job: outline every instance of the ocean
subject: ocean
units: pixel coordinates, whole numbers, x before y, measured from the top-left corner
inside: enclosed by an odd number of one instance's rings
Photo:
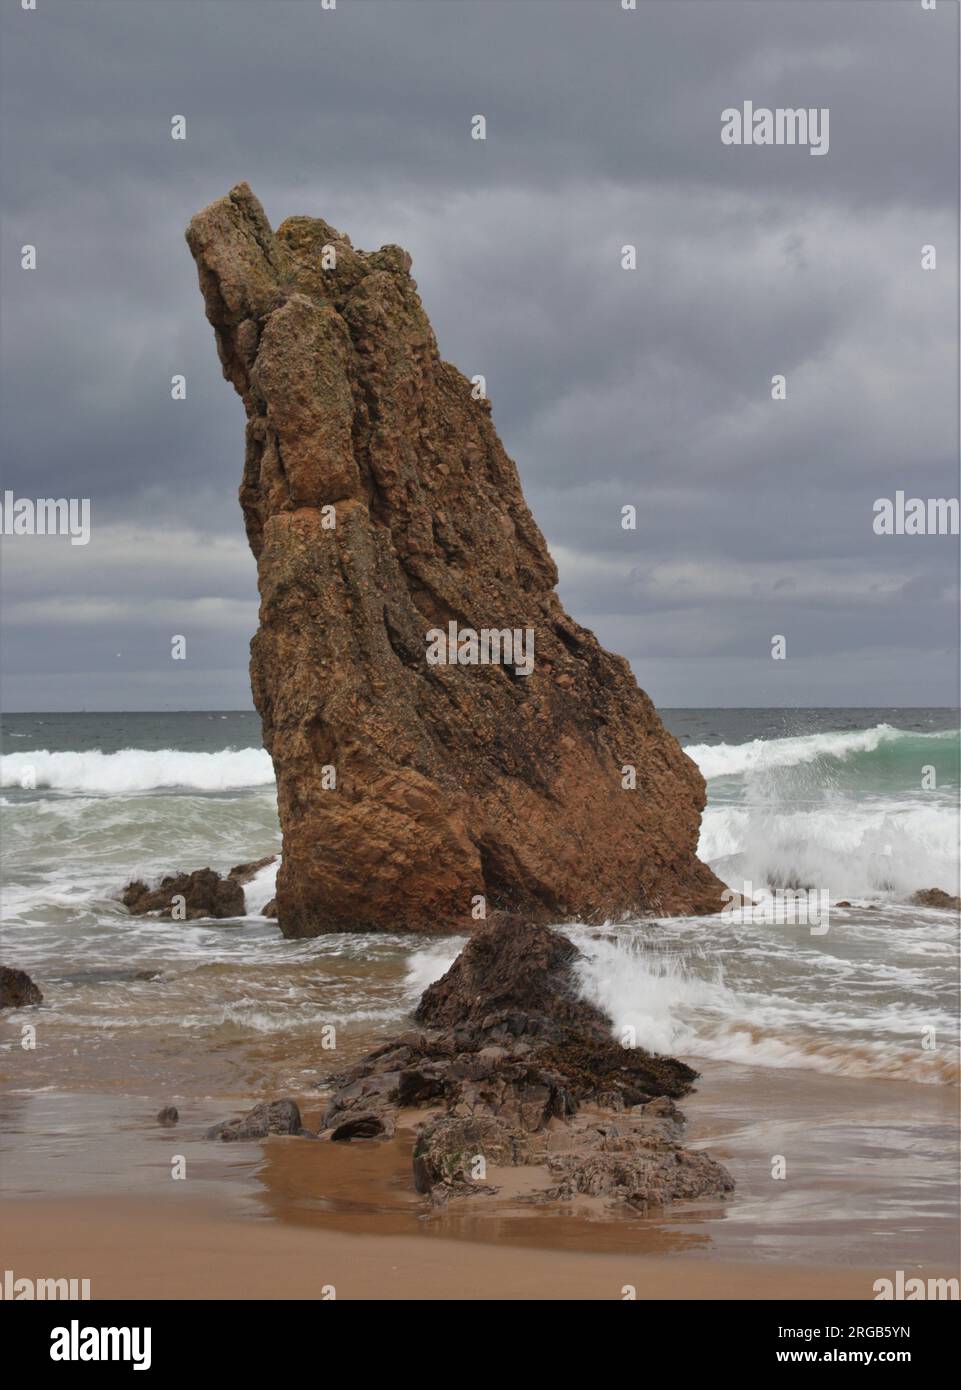
[[[280,850],[272,770],[254,712],[207,712],[14,714],[3,719],[3,962],[28,970],[44,992],[37,1050],[24,1055],[18,1031],[27,1014],[6,1014],[0,1033],[0,1083],[19,1102],[0,1147],[11,1160],[4,1190],[30,1190],[49,1160],[49,1182],[64,1181],[55,1161],[65,1136],[170,1102],[210,1123],[244,1102],[279,1094],[311,1095],[331,1062],[344,1065],[396,1030],[426,984],[448,968],[463,941],[449,936],[340,934],[289,942],[261,912],[274,892],[275,868],[264,870],[247,889],[246,917],[190,924],[131,917],[117,899],[126,882],[209,865],[218,870]],[[815,935],[807,925],[735,924],[717,916],[566,927],[583,951],[582,988],[644,1047],[684,1057],[705,1075],[692,1111],[696,1130],[749,1169],[756,1135],[730,1121],[763,1095],[770,1109],[793,1095],[797,1145],[812,1156],[812,1116],[832,1108],[848,1123],[886,1092],[912,1134],[908,1140],[868,1121],[841,1145],[910,1154],[921,1225],[951,1203],[950,1114],[941,1099],[958,1078],[957,1017],[958,916],[908,901],[920,889],[959,891],[959,737],[956,711],[913,709],[677,709],[660,713],[704,773],[709,789],[698,852],[734,888],[815,887],[830,893],[830,929]],[[319,1052],[320,1028],[336,1028],[336,1059]],[[101,1156],[89,1163],[89,1183],[111,1167]]]
[[[707,778],[709,795],[698,852],[734,888],[816,887],[853,906],[834,909],[829,932],[815,936],[807,926],[732,925],[713,917],[617,925],[602,936],[589,928],[572,929],[592,961],[586,986],[643,1047],[773,1067],[792,1066],[936,1082],[955,1074],[956,917],[907,903],[913,892],[931,887],[959,893],[959,753],[957,716],[949,710],[684,710],[664,710],[662,716]],[[96,1081],[87,1059],[106,1050],[116,1078],[144,1079],[146,1036],[188,1040],[209,1085],[225,1088],[248,1077],[247,1048],[272,1034],[310,1046],[317,1026],[330,1022],[348,1033],[398,1021],[427,982],[454,958],[460,943],[451,937],[340,935],[290,943],[260,913],[274,893],[275,868],[266,869],[247,889],[248,917],[228,922],[180,925],[130,917],[117,898],[127,881],[210,865],[219,871],[280,849],[271,762],[261,745],[255,712],[12,714],[4,720],[2,787],[4,955],[42,982],[70,1084]],[[300,1050],[289,1052],[284,1082],[296,1081]],[[937,1049],[919,1047],[924,1027],[936,1029]]]

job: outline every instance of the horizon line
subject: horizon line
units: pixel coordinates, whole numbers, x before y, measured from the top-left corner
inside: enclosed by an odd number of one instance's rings
[[[860,704],[796,705],[703,705],[689,706],[665,704],[654,706],[658,710],[781,710],[790,711],[813,710],[936,710],[950,712],[961,712],[961,705],[946,705],[882,704],[878,705]],[[257,710],[218,706],[203,707],[170,709],[125,709],[121,708],[54,710],[39,709],[33,710],[0,710],[0,718],[27,715],[110,714],[134,714],[229,713],[258,715]]]

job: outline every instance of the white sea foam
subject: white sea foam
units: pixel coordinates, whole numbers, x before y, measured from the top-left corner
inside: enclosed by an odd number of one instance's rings
[[[793,1068],[856,1076],[883,1076],[934,1084],[957,1082],[957,1055],[953,1049],[926,1053],[919,1044],[923,1028],[933,1024],[948,1037],[953,1032],[953,1018],[918,999],[916,1007],[863,1000],[857,1005],[829,990],[819,998],[792,999],[781,994],[730,987],[717,961],[704,970],[676,955],[651,952],[631,937],[585,939],[584,933],[574,933],[585,956],[577,968],[582,992],[612,1017],[615,1037],[623,1042],[625,1027],[633,1030],[632,1044],[651,1051],[775,1068]]]
[[[412,954],[408,962],[406,980],[406,992],[413,998],[418,998],[429,985],[442,977],[453,963],[465,943],[466,938],[447,938],[443,943],[419,949]]]
[[[710,781],[709,805],[703,817],[698,852],[725,881],[736,887],[748,880],[757,885],[825,888],[835,897],[892,895],[901,898],[934,885],[956,894],[959,882],[956,730],[930,733],[899,729],[883,723],[866,730],[831,732],[737,744],[691,745],[686,750]],[[922,791],[922,768],[937,767],[942,785]]]
[[[257,873],[251,881],[244,886],[246,913],[247,917],[262,916],[264,908],[276,894],[276,880],[280,865],[279,855],[272,863],[267,865]]]
[[[270,755],[264,749],[244,748],[207,753],[168,749],[158,750],[126,749],[113,753],[91,750],[80,752],[40,750],[7,754],[0,758],[0,786],[14,788],[32,784],[38,788],[77,793],[120,794],[167,788],[185,788],[211,792],[269,785],[275,780]]]
[[[698,853],[733,888],[748,880],[757,885],[817,887],[828,889],[834,899],[887,894],[901,897],[935,886],[954,894],[959,888],[959,819],[957,809],[948,803],[914,801],[873,803],[842,799],[800,809],[789,804],[709,806],[703,815]]]

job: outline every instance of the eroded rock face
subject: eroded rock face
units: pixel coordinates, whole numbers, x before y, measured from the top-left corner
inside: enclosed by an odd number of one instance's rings
[[[723,887],[695,853],[705,788],[700,773],[664,728],[623,658],[612,655],[566,614],[554,592],[557,571],[524,500],[516,471],[491,424],[489,401],[472,397],[472,382],[441,358],[410,274],[410,257],[395,245],[365,254],[323,220],[293,216],[274,233],[251,190],[243,183],[193,218],[187,234],[224,371],[243,399],[248,419],[241,501],[261,592],[260,627],[250,648],[253,695],[276,771],[284,854],[276,888],[279,923],[289,937],[346,929],[470,929],[475,900],[539,920],[590,919],[632,912],[683,913],[719,910]],[[507,630],[533,633],[533,670],[514,664],[430,664],[429,631]],[[636,788],[622,786],[624,764],[636,767]],[[457,649],[462,659],[472,657],[469,637]]]

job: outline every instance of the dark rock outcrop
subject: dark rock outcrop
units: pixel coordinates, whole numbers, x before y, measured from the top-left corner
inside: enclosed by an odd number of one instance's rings
[[[413,1185],[437,1204],[451,1197],[497,1191],[487,1180],[488,1167],[536,1165],[545,1170],[533,1200],[569,1200],[578,1195],[602,1196],[615,1205],[643,1212],[685,1197],[722,1196],[734,1187],[728,1173],[706,1154],[686,1151],[678,1141],[684,1118],[672,1102],[689,1091],[698,1075],[682,1061],[616,1045],[605,1015],[578,996],[573,970],[580,951],[560,933],[504,914],[479,928],[445,976],[425,991],[415,1016],[422,1025],[378,1047],[359,1063],[331,1079],[333,1091],[323,1118],[322,1139],[388,1138],[401,1122],[418,1127],[413,1156]]]
[[[19,1008],[42,1003],[43,996],[39,988],[25,971],[5,966],[0,966],[0,1008]]]
[[[394,245],[366,254],[320,218],[290,217],[274,233],[248,185],[241,184],[192,219],[187,235],[225,375],[242,397],[247,413],[246,455],[240,497],[261,594],[260,626],[251,646],[251,686],[276,772],[284,852],[276,889],[280,928],[290,937],[349,929],[470,929],[477,900],[542,922],[639,912],[688,913],[720,910],[724,885],[695,857],[705,784],[621,659],[566,614],[555,592],[557,572],[476,385],[440,357],[404,251]],[[427,660],[431,632],[446,635],[454,628],[449,664]],[[493,659],[479,665],[478,634],[494,633]],[[507,651],[503,636],[517,631],[522,649]]]
[[[581,1035],[608,1040],[611,1026],[603,1014],[578,996],[572,985],[571,968],[581,954],[568,938],[554,931],[544,931],[519,915],[499,914],[473,936],[444,976],[426,988],[413,1017],[419,1022],[435,1028],[478,1026],[495,1014],[523,1016],[522,1029],[529,1030],[534,1020],[557,1036],[561,1031],[577,1029]]]
[[[278,856],[271,854],[256,860],[240,864],[229,870],[228,877],[240,884],[244,885],[252,881],[261,870],[276,861]]]
[[[236,1141],[250,1141],[263,1139],[270,1135],[295,1135],[311,1138],[316,1137],[303,1127],[299,1108],[293,1100],[285,1098],[277,1101],[258,1103],[245,1116],[217,1124],[207,1131],[205,1137],[209,1139],[217,1138],[225,1142]]]
[[[949,911],[961,912],[961,898],[953,896],[938,888],[916,892],[910,900],[912,904],[925,907],[929,907]]]
[[[334,1127],[328,1137],[333,1142],[348,1142],[354,1139],[391,1138],[394,1132],[394,1123],[391,1115],[360,1112],[351,1116]]]
[[[141,880],[132,881],[124,889],[121,900],[133,916],[156,912],[161,918],[191,921],[210,918],[218,919],[243,916],[245,912],[245,899],[241,882],[232,876],[222,877],[209,867],[197,871],[164,877],[157,888],[151,889]],[[173,901],[182,898],[183,903]]]

